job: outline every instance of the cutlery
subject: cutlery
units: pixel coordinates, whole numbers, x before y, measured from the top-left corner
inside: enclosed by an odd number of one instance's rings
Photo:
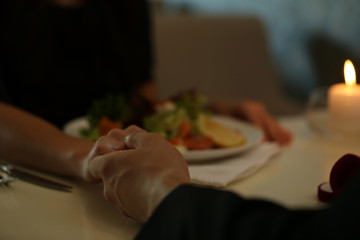
[[[49,189],[61,191],[66,192],[71,192],[72,187],[68,185],[61,183],[58,182],[45,177],[43,177],[25,170],[23,170],[15,166],[11,165],[0,165],[0,184],[7,184],[10,182],[15,181],[13,180],[18,179],[40,186],[45,187]]]
[[[7,185],[11,182],[17,180],[13,177],[9,176],[9,174],[6,174],[8,173],[2,171],[1,169],[0,171],[0,186]]]

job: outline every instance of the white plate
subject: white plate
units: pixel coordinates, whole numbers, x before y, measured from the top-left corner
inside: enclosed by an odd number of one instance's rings
[[[246,151],[260,143],[264,137],[262,131],[253,125],[243,121],[223,116],[216,115],[212,117],[213,120],[218,122],[230,128],[239,130],[246,139],[246,143],[243,145],[235,147],[223,148],[219,149],[199,150],[195,150],[183,152],[184,157],[188,162],[203,161],[211,160],[216,159],[227,157],[234,155],[239,154]]]
[[[246,144],[236,147],[224,148],[220,149],[198,150],[194,150],[182,152],[183,155],[187,162],[205,161],[227,157],[244,152],[255,146],[261,142],[263,138],[263,134],[262,131],[253,125],[243,121],[223,116],[215,115],[212,119],[230,128],[239,130],[246,139]],[[88,123],[85,117],[81,117],[73,120],[67,123],[64,127],[64,132],[72,136],[81,137],[79,133],[80,129],[88,127]]]
[[[89,124],[86,118],[87,117],[81,117],[70,121],[64,125],[63,130],[66,134],[77,137],[82,137],[80,134],[80,130],[84,128],[88,128],[89,126]]]

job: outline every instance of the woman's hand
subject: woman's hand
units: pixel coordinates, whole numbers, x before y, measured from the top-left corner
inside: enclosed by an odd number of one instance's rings
[[[147,132],[137,127],[133,126],[124,130],[116,129],[112,130],[108,135],[103,137],[98,140],[88,157],[86,166],[83,168],[88,180],[102,180],[104,184],[104,194],[106,199],[113,203],[126,215],[138,221],[142,222],[146,221],[156,207],[171,190],[180,185],[190,182],[189,172],[185,161],[181,154],[170,144],[159,135]]]
[[[268,113],[265,107],[262,103],[255,101],[246,101],[240,102],[223,100],[214,102],[210,105],[211,109],[218,113],[228,115],[235,117],[241,118],[250,122],[256,125],[262,129],[265,135],[265,140],[270,141],[275,141],[282,145],[289,143],[292,139],[291,133],[282,127],[273,116]]]
[[[86,158],[82,161],[81,166],[81,178],[88,182],[97,182],[103,180],[99,177],[94,177],[92,173],[90,172],[89,167],[90,163],[92,162],[94,158],[99,157],[104,157],[103,155],[114,152],[118,150],[123,150],[127,149],[125,143],[121,141],[117,138],[119,129],[113,129],[105,136],[101,136],[96,142],[93,147],[88,154]]]

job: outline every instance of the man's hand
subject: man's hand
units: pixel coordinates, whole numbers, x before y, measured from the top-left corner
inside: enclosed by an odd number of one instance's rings
[[[147,220],[157,206],[167,194],[179,185],[189,183],[190,179],[188,169],[185,161],[181,154],[170,144],[158,134],[149,133],[135,126],[132,126],[124,130],[114,129],[108,135],[99,139],[89,155],[85,169],[88,180],[102,180],[104,184],[104,194],[107,200],[113,203],[126,215],[138,221],[143,222]]]

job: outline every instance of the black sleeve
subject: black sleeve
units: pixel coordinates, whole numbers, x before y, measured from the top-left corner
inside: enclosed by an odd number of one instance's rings
[[[224,239],[228,240],[235,239],[247,240],[254,239],[266,240],[271,239],[277,240],[282,239],[290,240],[295,239],[356,239],[360,234],[359,226],[360,222],[360,173],[349,189],[330,206],[320,210],[300,210],[292,211],[273,203],[259,200],[246,200],[232,193],[218,190],[188,185],[180,186],[175,190],[162,202],[153,215],[140,232],[136,238],[137,240],[150,239],[168,239],[177,240],[196,239],[217,240]]]

